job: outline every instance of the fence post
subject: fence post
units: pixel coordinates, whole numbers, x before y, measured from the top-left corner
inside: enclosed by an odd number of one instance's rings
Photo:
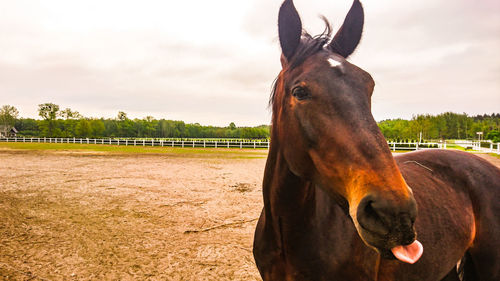
[[[217,148],[217,141],[215,141],[215,148]]]
[[[181,142],[181,147],[184,148],[184,141]]]
[[[253,146],[254,150],[256,147],[256,143],[257,142],[253,141]]]
[[[145,139],[143,139],[143,146],[145,146]]]
[[[490,152],[493,152],[493,142],[491,142],[490,145]]]
[[[393,151],[396,151],[396,145],[394,141],[393,144]]]
[[[240,149],[242,149],[242,141],[240,139]]]
[[[193,138],[192,142],[192,146],[194,149],[195,145],[195,140]]]
[[[174,142],[176,141],[172,140],[172,145],[171,143],[172,147],[174,147]]]
[[[227,148],[230,148],[230,143],[228,139],[227,144]]]
[[[206,148],[206,140],[203,140],[203,147]]]
[[[136,139],[134,139],[134,146],[136,146]]]
[[[447,149],[447,144],[445,139],[444,142],[444,149]]]
[[[154,139],[152,139],[152,146],[154,146]]]

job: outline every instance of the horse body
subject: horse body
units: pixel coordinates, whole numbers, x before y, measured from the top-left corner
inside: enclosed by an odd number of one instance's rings
[[[345,60],[353,52],[360,40],[364,21],[363,9],[359,0],[355,0],[342,26],[334,37],[330,37],[329,24],[325,33],[315,38],[303,33],[300,18],[291,0],[285,0],[280,9],[278,22],[283,68],[276,80],[271,100],[273,111],[270,148],[263,181],[264,207],[255,232],[254,255],[257,266],[264,280],[282,280],[403,281],[407,280],[430,281],[458,281],[457,263],[464,269],[465,280],[500,280],[500,204],[500,170],[484,160],[466,153],[439,150],[410,153],[393,157],[385,140],[371,114],[371,96],[375,83],[368,73]]]
[[[483,159],[465,152],[440,150],[409,153],[395,157],[400,169],[408,183],[413,188],[419,209],[416,225],[419,238],[426,247],[426,252],[422,257],[421,272],[430,272],[434,269],[445,268],[455,264],[467,251],[473,259],[468,261],[473,272],[468,272],[470,280],[500,280],[500,223],[498,215],[500,213],[500,169]],[[417,269],[421,264],[420,262],[414,265]],[[430,277],[439,275],[430,274]]]
[[[467,250],[472,254],[476,277],[470,280],[498,280],[500,269],[499,258],[500,241],[490,237],[500,237],[500,221],[491,220],[491,214],[499,213],[500,191],[500,170],[477,156],[451,151],[422,151],[395,156],[396,161],[407,183],[412,187],[419,209],[416,225],[418,237],[425,249],[421,259],[413,266],[396,260],[381,259],[376,251],[367,246],[358,235],[349,215],[336,201],[319,187],[299,179],[284,166],[270,165],[282,162],[269,157],[266,173],[264,189],[265,196],[273,202],[265,206],[256,229],[254,255],[264,280],[354,280],[364,281],[375,280],[393,280],[438,281],[454,270]],[[488,227],[480,227],[482,217],[488,221]],[[276,169],[281,170],[280,177],[276,177]]]

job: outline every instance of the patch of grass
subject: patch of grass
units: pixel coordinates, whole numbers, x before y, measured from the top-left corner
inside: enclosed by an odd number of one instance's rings
[[[397,150],[393,151],[391,148],[391,152],[394,153],[403,153],[412,152],[416,150]]]
[[[459,145],[447,143],[447,149],[453,149],[465,151],[471,151],[469,150],[468,150],[465,148]]]
[[[246,159],[261,158],[267,157],[267,149],[245,149],[205,148],[191,148],[136,146],[123,146],[113,145],[91,144],[77,144],[55,143],[0,143],[0,149],[28,151],[36,151],[45,152],[49,151],[56,152],[69,152],[87,154],[138,154],[153,154],[183,157],[236,158]]]
[[[500,154],[493,153],[489,153],[487,154],[496,158],[500,159]]]

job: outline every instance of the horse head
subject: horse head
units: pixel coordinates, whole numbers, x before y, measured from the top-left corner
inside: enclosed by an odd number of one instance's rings
[[[417,240],[414,225],[417,214],[417,206],[411,190],[403,178],[393,158],[389,148],[371,113],[371,97],[375,84],[370,74],[346,60],[360,42],[364,21],[364,15],[361,3],[355,0],[343,24],[335,36],[331,37],[329,23],[323,35],[313,37],[303,31],[301,21],[292,0],[285,0],[281,7],[278,20],[282,70],[276,80],[271,100],[273,111],[272,141],[279,146],[291,172],[301,178],[313,182],[336,200],[349,214],[362,240],[369,246],[375,249],[385,258],[396,258],[409,263],[416,262],[424,250]]]

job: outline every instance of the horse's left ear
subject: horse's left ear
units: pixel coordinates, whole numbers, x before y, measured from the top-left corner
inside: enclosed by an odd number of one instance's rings
[[[343,24],[339,30],[334,37],[332,41],[329,46],[332,51],[346,58],[353,53],[360,41],[363,29],[364,19],[364,13],[363,8],[359,0],[354,0],[354,1],[345,19]]]
[[[293,3],[293,0],[285,0],[281,6],[279,12],[278,20],[279,38],[283,56],[284,56],[288,62],[294,54],[296,50],[300,43],[302,31],[302,24],[298,13]]]

